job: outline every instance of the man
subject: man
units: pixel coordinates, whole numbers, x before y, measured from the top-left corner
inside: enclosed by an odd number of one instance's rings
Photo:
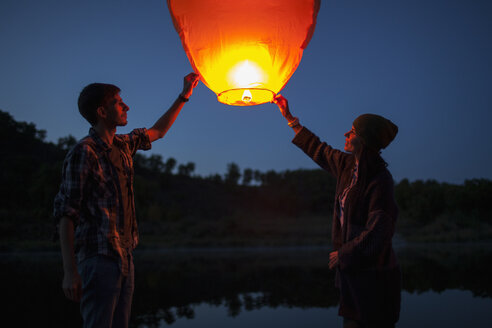
[[[149,150],[152,142],[163,137],[173,124],[184,104],[190,97],[199,80],[198,74],[191,73],[185,77],[182,92],[165,114],[160,117],[150,129],[136,129],[125,135],[116,135],[116,127],[127,125],[127,113],[130,109],[119,96],[120,88],[110,84],[94,83],[85,87],[80,94],[78,104],[80,113],[91,125],[89,134],[75,145],[67,155],[63,164],[62,181],[54,202],[54,216],[58,226],[63,261],[64,275],[62,286],[66,297],[74,301],[79,301],[85,327],[128,327],[134,286],[133,251],[138,242],[138,233],[134,206],[132,157],[138,149]]]

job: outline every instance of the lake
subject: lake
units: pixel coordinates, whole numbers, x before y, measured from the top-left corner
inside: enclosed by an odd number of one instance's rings
[[[333,283],[334,275],[328,268],[329,247],[294,247],[290,248],[276,248],[137,250],[135,254],[136,284],[131,321],[131,327],[177,327],[187,328],[210,327],[342,327],[342,321],[338,314],[338,295]],[[488,244],[420,244],[397,248],[403,276],[402,308],[398,327],[492,327],[492,246]],[[2,311],[4,322],[16,322],[19,327],[43,326],[56,327],[81,327],[78,304],[66,300],[61,289],[62,270],[61,257],[58,252],[41,252],[37,253],[0,253],[2,288],[2,298],[7,302]]]

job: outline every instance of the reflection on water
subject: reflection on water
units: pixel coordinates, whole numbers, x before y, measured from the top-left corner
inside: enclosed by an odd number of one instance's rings
[[[333,272],[328,269],[328,260],[329,249],[317,248],[272,249],[140,251],[135,254],[136,285],[132,317],[132,327],[243,327],[254,325],[258,328],[275,326],[292,327],[306,326],[313,327],[341,327],[341,319],[337,316],[338,294],[333,285]],[[403,275],[402,313],[398,327],[420,327],[431,326],[462,327],[472,324],[485,326],[490,323],[486,310],[492,308],[492,251],[491,246],[453,245],[444,247],[429,244],[398,249]],[[8,282],[2,285],[2,297],[7,300],[4,317],[18,322],[18,326],[38,325],[42,323],[52,327],[77,327],[81,325],[78,305],[65,300],[60,287],[62,274],[61,260],[58,253],[36,254],[5,254],[0,256],[2,282]]]
[[[205,303],[192,306],[197,320],[191,320],[184,317],[179,318],[170,326],[174,328],[199,328],[222,327],[246,328],[257,327],[281,327],[285,328],[290,327],[294,328],[303,327],[316,328],[341,327],[342,323],[342,319],[337,316],[337,307],[323,308],[302,308],[281,306],[273,308],[271,307],[264,307],[260,309],[251,309],[243,311],[235,317],[228,315],[226,306],[220,305],[218,306]],[[170,325],[163,319],[150,327],[166,327]],[[140,328],[149,327],[141,323]],[[171,313],[179,310],[172,308]]]
[[[337,316],[337,307],[321,308],[304,308],[281,306],[273,308],[269,307],[258,309],[246,309],[236,316],[229,316],[226,305],[214,305],[205,303],[190,306],[194,313],[191,317],[181,316],[179,307],[166,310],[174,319],[171,324],[167,321],[165,313],[158,313],[155,318],[162,318],[149,325],[141,322],[138,326],[142,328],[147,327],[166,327],[170,325],[175,328],[198,328],[221,327],[249,328],[254,327],[274,327],[293,328],[304,327],[317,328],[342,327],[342,319]],[[488,298],[483,299],[474,297],[471,292],[459,290],[448,290],[441,293],[430,291],[419,294],[404,291],[402,295],[402,309],[401,318],[397,326],[401,328],[430,327],[487,327],[490,322],[490,309],[492,309],[492,299]],[[246,299],[242,300],[247,303]]]
[[[284,250],[280,251],[264,249],[262,251],[254,250],[233,251],[221,250],[217,251],[142,253],[136,258],[136,267],[148,274],[137,277],[134,310],[147,313],[144,322],[141,317],[136,316],[134,322],[138,324],[143,322],[152,325],[163,319],[168,323],[172,323],[179,317],[191,317],[194,313],[191,304],[207,303],[212,305],[225,307],[229,316],[236,317],[244,310],[260,309],[266,307],[295,307],[304,308],[337,306],[338,296],[333,284],[334,275],[327,267],[328,250],[315,249],[302,251]],[[165,310],[172,307],[177,307],[177,314]]]
[[[402,295],[402,305],[401,318],[398,325],[399,328],[428,327],[449,327],[453,328],[478,327],[490,327],[492,321],[490,317],[490,312],[492,308],[492,298],[483,298],[474,296],[472,292],[465,290],[448,290],[440,292],[428,291],[421,293],[412,293],[404,292]]]

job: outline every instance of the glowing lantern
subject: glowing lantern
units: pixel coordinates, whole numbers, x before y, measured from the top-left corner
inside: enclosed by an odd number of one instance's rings
[[[217,94],[219,101],[226,104],[241,106],[255,105],[268,102],[284,87],[300,63],[303,51],[308,44],[314,31],[320,0],[168,0],[168,6],[176,29],[179,34],[185,51],[194,70],[201,75],[201,81]]]

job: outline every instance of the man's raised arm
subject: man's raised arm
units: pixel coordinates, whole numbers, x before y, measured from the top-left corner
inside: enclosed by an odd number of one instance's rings
[[[183,89],[179,96],[167,111],[156,122],[148,131],[150,142],[152,142],[163,137],[167,132],[173,124],[180,112],[185,102],[187,102],[193,91],[193,88],[195,88],[199,81],[199,74],[191,73],[184,77]]]

